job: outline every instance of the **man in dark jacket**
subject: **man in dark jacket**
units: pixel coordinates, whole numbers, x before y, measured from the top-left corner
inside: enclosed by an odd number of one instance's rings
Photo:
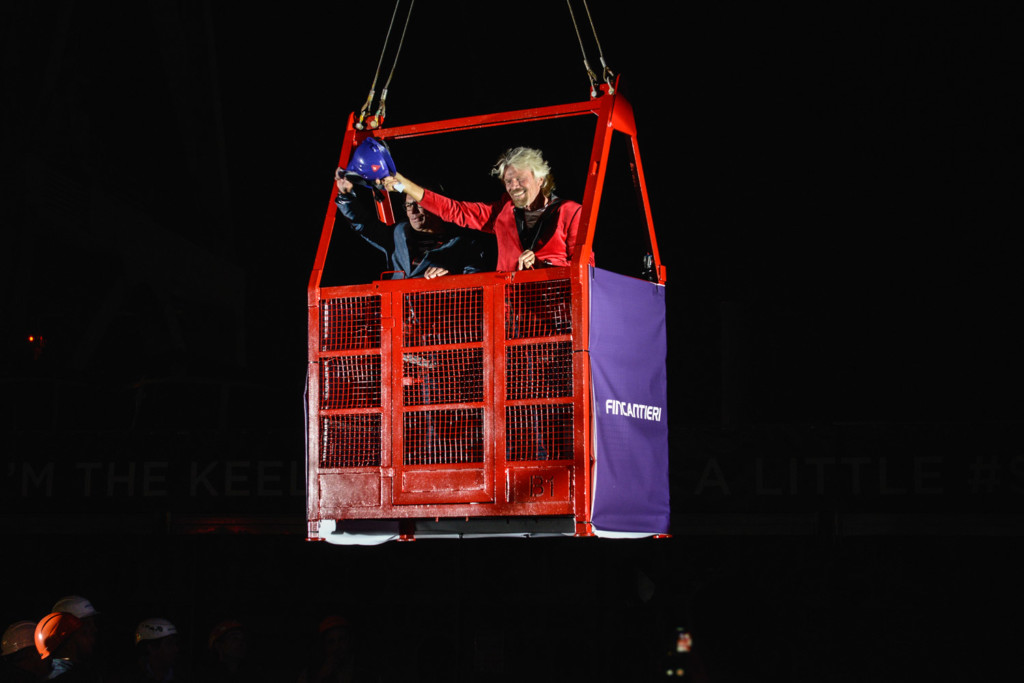
[[[387,256],[388,270],[394,271],[394,279],[423,277],[429,279],[450,274],[463,274],[494,270],[496,247],[491,239],[479,232],[458,227],[444,222],[434,215],[425,211],[411,198],[406,198],[405,207],[408,220],[389,227],[381,222],[372,210],[369,199],[360,196],[356,186],[340,172],[336,179],[338,190],[336,202],[340,212],[349,222],[352,228],[368,242]]]

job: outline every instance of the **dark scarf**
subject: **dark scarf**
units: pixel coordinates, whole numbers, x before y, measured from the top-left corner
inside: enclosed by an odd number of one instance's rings
[[[540,236],[549,223],[555,209],[562,201],[557,197],[553,195],[549,199],[547,205],[540,209],[528,210],[514,207],[514,213],[520,241],[524,248],[531,251],[535,249]]]

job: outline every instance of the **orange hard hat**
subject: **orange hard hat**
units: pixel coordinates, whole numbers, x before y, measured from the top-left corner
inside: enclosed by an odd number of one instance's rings
[[[82,627],[82,622],[72,614],[64,612],[54,612],[44,617],[36,626],[34,634],[35,646],[41,657],[48,657],[77,630]]]

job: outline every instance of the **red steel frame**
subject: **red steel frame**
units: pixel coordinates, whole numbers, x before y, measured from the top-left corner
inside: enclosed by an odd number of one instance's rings
[[[646,221],[658,282],[666,281],[653,226],[631,104],[620,94],[603,85],[599,96],[584,102],[358,132],[350,115],[339,161],[344,168],[354,148],[367,136],[390,140],[587,115],[598,116],[573,260],[568,267],[511,273],[495,272],[442,278],[376,281],[365,285],[321,288],[320,283],[335,220],[335,187],[332,193],[308,287],[308,340],[307,509],[308,537],[316,538],[322,520],[402,520],[403,538],[413,538],[416,520],[467,520],[474,518],[572,517],[575,535],[591,535],[592,462],[589,347],[589,263],[612,135],[616,131],[630,136],[634,177]],[[548,410],[572,415],[571,453],[559,453],[554,441],[549,459],[515,462],[506,455],[507,418],[521,407],[524,412]],[[550,359],[552,349],[561,350],[563,362],[572,364],[571,395],[530,401],[511,397],[505,383],[512,381],[514,358]],[[446,401],[446,415],[401,400],[407,389],[412,397],[437,364],[453,357],[482,359],[470,369],[474,395]],[[402,331],[432,301],[471,302],[475,323],[468,339],[438,337],[440,345],[424,346]],[[507,324],[515,292],[541,292],[541,301],[554,302],[552,292],[565,290],[572,319],[517,340]],[[478,446],[460,449],[462,461],[409,465],[404,435],[418,422],[461,431]],[[370,451],[342,468],[329,466],[330,437],[362,439]],[[337,322],[350,322],[371,305],[373,324],[363,323],[341,343],[327,327]],[[330,377],[343,375],[347,392],[339,403]],[[394,223],[390,202],[377,202],[383,221]],[[360,340],[370,326],[380,338],[364,345]],[[564,313],[562,304],[548,303],[561,312],[548,313],[558,319]],[[439,323],[442,337],[451,321]],[[367,437],[379,434],[379,447]],[[545,428],[542,439],[552,436]]]

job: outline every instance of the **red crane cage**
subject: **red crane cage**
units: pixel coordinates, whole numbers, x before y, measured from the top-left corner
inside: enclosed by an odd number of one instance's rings
[[[361,132],[349,120],[339,163],[344,168],[354,148],[368,136],[391,140],[577,116],[598,117],[572,265],[531,271],[479,273],[431,279],[382,280],[355,286],[321,287],[321,279],[335,221],[335,206],[332,194],[308,288],[307,477],[308,538],[343,543],[375,543],[393,539],[485,535],[655,535],[667,533],[667,426],[662,407],[607,399],[600,411],[646,418],[643,428],[655,423],[655,444],[664,442],[664,454],[632,453],[629,460],[655,458],[653,470],[627,494],[642,508],[656,501],[658,522],[634,522],[636,509],[604,530],[595,526],[595,472],[601,472],[598,462],[591,343],[595,269],[588,265],[612,136],[617,131],[631,138],[631,166],[646,222],[657,283],[612,276],[610,288],[637,286],[663,290],[665,275],[657,245],[638,148],[632,107],[622,95],[604,85],[598,95],[584,102]],[[612,473],[617,467],[627,480],[634,468],[628,461],[608,468],[609,490],[621,488]],[[383,221],[394,223],[390,202],[377,202]],[[660,298],[662,323],[656,323],[651,334],[663,336],[664,299]],[[655,374],[664,372],[665,355],[654,358]],[[629,323],[611,316],[611,327]]]

